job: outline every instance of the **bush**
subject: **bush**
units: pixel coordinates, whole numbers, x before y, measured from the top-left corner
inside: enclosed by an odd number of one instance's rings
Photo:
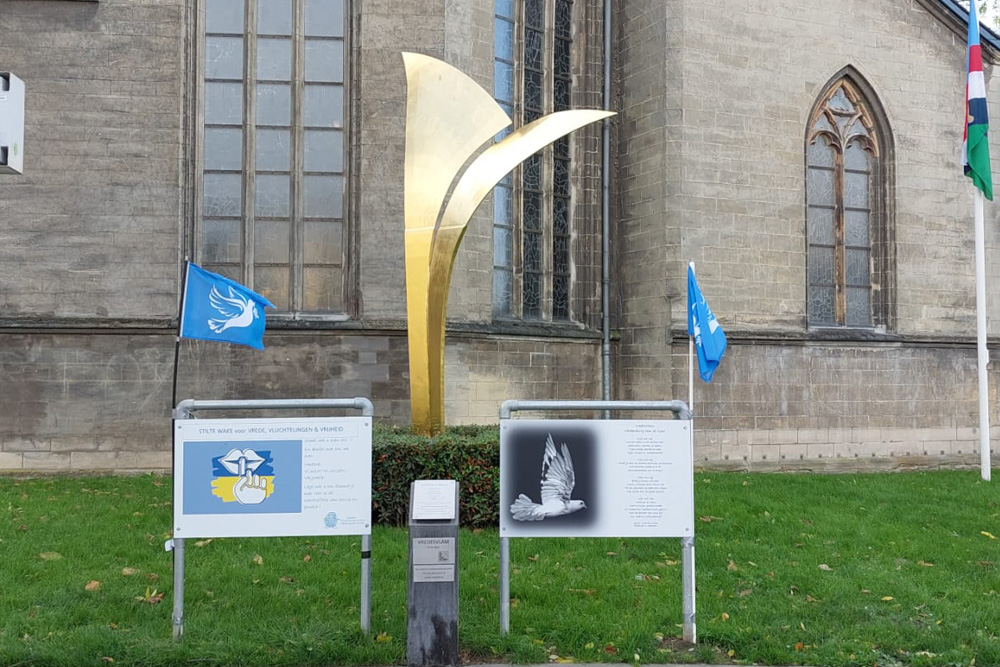
[[[459,483],[459,517],[461,525],[467,527],[494,527],[498,524],[499,488],[499,431],[497,426],[450,426],[441,435],[430,437],[416,435],[407,429],[376,426],[373,432],[372,507],[374,523],[386,525],[406,525],[408,517],[410,485],[414,479],[453,479]]]

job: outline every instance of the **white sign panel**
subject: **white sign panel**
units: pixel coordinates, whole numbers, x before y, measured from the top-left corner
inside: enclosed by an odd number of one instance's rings
[[[455,571],[456,557],[455,538],[414,538],[412,544],[412,554],[413,582],[418,583],[451,582],[455,580]]]
[[[690,423],[685,420],[519,420],[501,420],[500,523],[502,537],[686,537],[694,534],[693,470]]]
[[[180,420],[175,423],[174,538],[282,536],[361,535],[371,534],[371,417],[344,417],[339,418]]]
[[[452,520],[456,518],[456,492],[457,482],[453,480],[415,480],[412,507],[412,520]]]

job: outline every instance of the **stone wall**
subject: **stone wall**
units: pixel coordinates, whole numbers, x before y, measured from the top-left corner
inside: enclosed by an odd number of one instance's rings
[[[758,470],[874,470],[913,466],[979,465],[978,408],[975,347],[929,343],[908,345],[734,340],[730,344],[723,361],[711,383],[704,383],[694,374],[695,461],[700,466]],[[687,343],[674,347],[674,391],[676,396],[688,396]],[[990,417],[993,441],[999,435],[995,380],[991,385]]]
[[[26,83],[24,175],[0,175],[0,324],[40,322],[45,326],[107,325],[122,320],[164,321],[175,312],[181,253],[182,76],[186,61],[181,45],[187,10],[183,1],[104,0],[100,2],[6,2],[0,14],[0,67],[17,74]]]
[[[107,334],[83,333],[0,333],[0,401],[4,412],[0,424],[0,470],[138,470],[170,468],[170,427],[174,337],[159,332]],[[408,356],[403,331],[377,332],[268,332],[265,350],[190,340],[182,341],[179,357],[177,399],[220,399],[337,398],[370,397],[380,423],[409,424]],[[599,341],[477,335],[449,337],[446,361],[446,413],[449,423],[496,423],[503,399],[592,399],[600,396]]]

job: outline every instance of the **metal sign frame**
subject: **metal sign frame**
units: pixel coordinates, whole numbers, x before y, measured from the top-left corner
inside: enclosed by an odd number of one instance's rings
[[[374,406],[369,399],[360,397],[349,399],[285,399],[263,400],[201,400],[187,399],[178,403],[173,413],[173,420],[195,419],[194,411],[233,410],[352,409],[360,410],[363,417],[374,417]],[[175,538],[166,542],[166,548],[173,551],[173,605],[172,622],[174,639],[179,640],[183,637],[184,582],[184,562],[185,538]],[[364,634],[369,634],[371,602],[371,534],[361,535],[361,584],[360,625]]]
[[[687,404],[681,401],[541,401],[509,400],[502,404],[499,415],[501,421],[511,419],[511,413],[518,411],[568,411],[577,410],[600,411],[622,410],[637,411],[672,411],[678,419],[691,421],[692,415]],[[696,643],[694,534],[681,538],[682,554],[682,612],[684,641]],[[500,594],[501,602],[500,625],[501,636],[509,634],[510,624],[510,538],[501,536],[500,541]],[[690,453],[693,462],[693,429],[690,429]]]

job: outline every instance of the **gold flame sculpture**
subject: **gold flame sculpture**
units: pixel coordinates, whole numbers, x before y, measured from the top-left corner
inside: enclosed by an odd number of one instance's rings
[[[456,252],[472,215],[484,198],[507,173],[539,150],[576,129],[614,114],[598,110],[572,110],[552,113],[522,127],[484,150],[458,175],[473,154],[512,122],[491,95],[465,74],[444,62],[425,55],[403,52],[407,83],[404,184],[405,252],[409,359],[412,421],[415,431],[426,434],[439,433],[444,425],[444,356],[446,304]],[[445,206],[445,199],[454,182],[451,194]]]

